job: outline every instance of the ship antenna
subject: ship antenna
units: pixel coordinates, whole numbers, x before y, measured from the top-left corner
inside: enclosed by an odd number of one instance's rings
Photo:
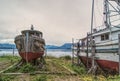
[[[34,30],[34,28],[32,24],[31,26],[31,30]]]

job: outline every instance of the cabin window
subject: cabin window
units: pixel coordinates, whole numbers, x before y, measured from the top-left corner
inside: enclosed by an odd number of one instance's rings
[[[104,40],[104,35],[101,35],[101,40]]]
[[[101,37],[101,41],[108,40],[109,40],[109,33],[104,33],[106,34],[102,34]]]

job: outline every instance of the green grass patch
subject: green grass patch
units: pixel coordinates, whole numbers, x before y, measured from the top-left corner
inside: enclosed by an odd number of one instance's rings
[[[68,55],[59,57],[60,59],[71,60],[71,57]]]
[[[16,76],[12,76],[6,75],[7,76],[3,75],[5,76],[0,76],[0,81],[12,81],[15,77]]]
[[[45,59],[58,59],[56,57],[52,56],[46,56]]]
[[[20,67],[19,71],[25,73],[33,73],[36,69],[34,66],[29,63],[26,64],[21,67]]]
[[[107,77],[107,80],[110,81],[120,81],[120,76],[118,75],[114,75],[116,76],[111,76]]]
[[[15,67],[13,67],[9,69],[4,72],[5,73],[16,72],[17,72],[19,68]]]
[[[14,66],[4,72],[5,73],[17,72],[26,73],[34,73],[35,72],[37,68],[29,63],[25,64],[19,67]]]
[[[47,76],[45,75],[40,75],[38,78],[38,76],[33,80],[36,81],[47,81]]]
[[[79,74],[82,75],[86,73],[86,71],[84,67],[82,67],[74,65],[75,66],[72,66],[73,71],[74,71]]]
[[[9,62],[13,63],[19,60],[21,58],[17,56],[3,55],[5,56],[0,56],[0,60],[1,62],[5,61],[3,62],[7,61],[5,62],[11,61]]]

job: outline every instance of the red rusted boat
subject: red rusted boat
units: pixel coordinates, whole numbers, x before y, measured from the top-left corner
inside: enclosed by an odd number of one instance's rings
[[[31,30],[25,30],[21,31],[22,34],[15,37],[15,41],[14,41],[16,45],[16,47],[18,50],[19,54],[22,58],[24,60],[29,61],[39,58],[44,55],[44,53],[45,47],[44,49],[45,45],[45,42],[43,38],[43,33],[40,31],[35,30],[33,29],[33,25],[31,25]]]

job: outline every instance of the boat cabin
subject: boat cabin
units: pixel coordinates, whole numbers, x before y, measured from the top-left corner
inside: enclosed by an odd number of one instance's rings
[[[42,38],[43,37],[43,33],[39,31],[33,29],[33,26],[31,26],[31,30],[25,30],[21,31],[22,34],[26,36],[27,36],[27,34],[30,36],[36,36]]]

